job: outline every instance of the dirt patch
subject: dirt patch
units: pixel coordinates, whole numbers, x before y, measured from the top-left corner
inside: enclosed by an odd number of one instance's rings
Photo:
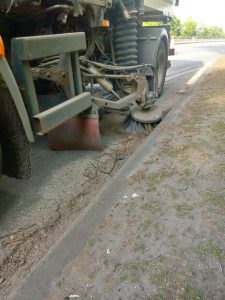
[[[58,299],[77,293],[81,299],[174,299],[225,299],[225,246],[224,235],[225,221],[224,217],[225,209],[225,158],[224,154],[225,144],[225,76],[225,58],[217,62],[201,85],[192,100],[187,103],[179,114],[171,120],[163,130],[162,136],[156,145],[149,152],[142,164],[130,179],[130,184],[126,194],[121,197],[96,231],[79,256],[67,266],[56,283],[50,295],[45,299]],[[136,192],[136,198],[131,194],[131,190]]]
[[[0,273],[0,287],[2,299],[7,299],[8,292],[27,274],[34,264],[38,262],[62,233],[71,221],[74,220],[96,195],[103,184],[107,182],[146,137],[146,134],[122,134],[120,140],[116,142],[99,154],[96,160],[92,161],[86,169],[84,173],[79,175],[84,177],[82,188],[78,191],[74,192],[69,201],[56,203],[56,207],[49,211],[49,215],[38,223],[33,223],[28,226],[20,228],[14,232],[1,236],[0,235],[1,250]]]

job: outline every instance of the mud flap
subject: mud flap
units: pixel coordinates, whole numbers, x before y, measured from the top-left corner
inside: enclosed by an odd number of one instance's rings
[[[48,138],[49,146],[51,150],[102,150],[103,148],[99,128],[99,123],[98,112],[97,107],[93,106],[87,110],[83,113],[76,117],[72,118],[56,128],[47,134]]]

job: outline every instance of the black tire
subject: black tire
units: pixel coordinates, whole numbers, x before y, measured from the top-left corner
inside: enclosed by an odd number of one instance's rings
[[[1,144],[0,145],[0,178],[1,180],[2,170],[2,157]]]
[[[1,149],[0,158],[0,173],[12,177],[23,179],[29,178],[31,174],[30,149],[30,145],[24,130],[20,119],[15,106],[14,102],[8,89],[0,77],[0,145]]]
[[[165,82],[165,80],[167,69],[167,62],[168,60],[167,55],[167,51],[165,43],[162,41],[161,40],[159,47],[158,53],[157,56],[157,60],[156,65],[155,72],[154,76],[148,79],[149,87],[150,91],[154,91],[157,90],[158,96],[159,97],[162,95]]]

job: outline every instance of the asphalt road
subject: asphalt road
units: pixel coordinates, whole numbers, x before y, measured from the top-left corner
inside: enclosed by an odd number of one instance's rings
[[[5,178],[0,182],[0,220],[1,236],[17,231],[18,228],[24,227],[28,227],[33,224],[40,224],[44,223],[55,214],[59,205],[62,211],[65,205],[79,193],[86,179],[85,173],[90,164],[96,161],[101,153],[90,151],[75,151],[53,152],[49,150],[45,138],[39,138],[38,142],[32,146],[32,156],[33,174],[31,179],[27,181],[18,181],[13,179]],[[214,61],[221,56],[225,54],[225,42],[215,42],[217,43],[190,44],[176,45],[176,55],[171,58],[172,65],[167,75],[164,94],[158,102],[162,109],[167,111],[177,103],[182,100],[183,96],[182,88],[196,72],[208,63]],[[108,149],[117,147],[121,140],[121,136],[126,135],[121,128],[121,121],[118,117],[115,121],[110,119],[110,123],[102,125],[103,131],[102,136],[104,145]],[[0,258],[4,255],[4,251],[0,252]]]
[[[30,225],[30,221],[39,223],[43,216],[56,207],[56,203],[62,202],[74,196],[78,191],[83,182],[82,175],[90,163],[98,157],[99,153],[92,151],[75,151],[53,152],[49,150],[45,138],[40,138],[32,148],[32,163],[33,171],[32,178],[27,181],[22,181],[6,178],[0,182],[0,226],[2,235],[12,231],[21,226]],[[203,66],[210,61],[213,61],[222,55],[225,55],[225,42],[218,42],[214,43],[204,43],[176,45],[176,55],[171,57],[172,67],[168,70],[164,93],[159,102],[159,103],[168,109],[180,99],[179,91],[190,78]],[[115,144],[119,141],[120,129],[121,124],[119,119],[119,122],[110,125],[104,129],[103,136],[103,142],[106,147]]]
[[[175,56],[171,58],[172,67],[168,70],[167,75],[165,87],[165,91],[163,97],[158,101],[166,104],[166,102],[170,106],[173,101],[173,94],[175,95],[177,91],[182,89],[186,82],[191,78],[202,68],[211,62],[215,61],[221,56],[225,55],[225,42],[210,42],[208,43],[195,43],[179,44],[175,45]]]

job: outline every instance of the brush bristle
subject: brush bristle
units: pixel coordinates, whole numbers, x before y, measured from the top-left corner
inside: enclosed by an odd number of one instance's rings
[[[134,133],[137,132],[144,132],[148,131],[146,128],[146,124],[139,122],[138,122],[135,120],[129,115],[129,117],[128,115],[124,122],[124,129],[128,132]],[[147,127],[151,126],[149,123]]]

